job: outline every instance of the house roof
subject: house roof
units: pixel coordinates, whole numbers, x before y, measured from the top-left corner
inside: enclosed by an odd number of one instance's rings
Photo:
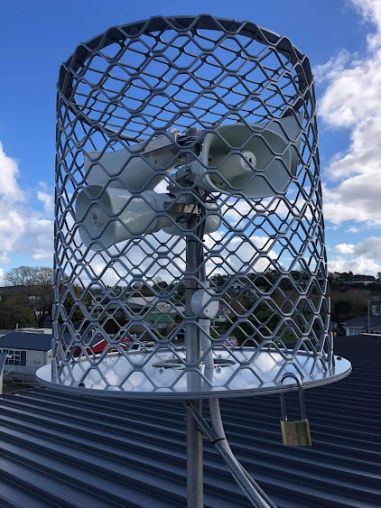
[[[147,315],[146,314],[145,320],[149,322],[153,322],[154,324],[165,323],[171,323],[175,324],[174,318],[174,314],[170,315],[167,312],[166,314],[162,313],[151,313]]]
[[[127,305],[132,306],[142,307],[143,308],[148,307],[152,307],[155,309],[165,309],[166,313],[170,312],[173,313],[177,311],[175,310],[181,311],[185,310],[183,305],[176,305],[175,307],[169,304],[164,300],[164,301],[157,297],[150,297],[129,297],[127,301]]]
[[[52,342],[53,334],[30,333],[21,331],[12,331],[0,337],[0,348],[10,348],[24,350],[29,350],[48,351],[52,349]]]
[[[371,330],[372,329],[380,329],[381,331],[381,316],[370,316],[370,320],[368,323],[368,316],[366,315],[357,317],[347,320],[344,324],[345,327],[358,328],[368,328],[368,324],[370,323]]]
[[[75,397],[55,391],[39,388],[0,398],[0,506],[25,506],[36,508],[59,506],[68,507],[175,507],[186,506],[185,435],[183,406],[179,402],[120,400]],[[286,448],[281,443],[279,424],[279,396],[268,396],[222,400],[222,412],[231,446],[245,466],[280,508],[375,508],[381,506],[381,430],[380,425],[381,359],[381,338],[367,336],[336,338],[336,352],[352,361],[354,369],[350,377],[334,384],[305,391],[307,414],[311,423],[313,446],[309,448]],[[247,503],[214,450],[205,442],[205,507],[224,508],[249,507]],[[298,415],[298,404],[294,394],[288,394],[287,399],[290,416]]]

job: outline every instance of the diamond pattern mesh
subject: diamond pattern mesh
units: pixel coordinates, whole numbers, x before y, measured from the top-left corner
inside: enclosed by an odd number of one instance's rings
[[[195,18],[159,18],[112,29],[79,48],[61,68],[58,91],[56,193],[54,375],[63,384],[110,391],[172,393],[192,372],[206,386],[232,392],[250,386],[276,385],[285,370],[301,375],[328,372],[332,361],[327,275],[313,83],[308,60],[286,39],[252,25],[202,16]],[[210,356],[214,357],[211,376],[205,373]],[[194,303],[197,290],[203,297],[196,310]]]

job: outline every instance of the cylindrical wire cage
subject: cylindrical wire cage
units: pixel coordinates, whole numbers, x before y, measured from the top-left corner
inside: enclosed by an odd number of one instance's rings
[[[54,356],[52,366],[41,369],[40,380],[74,390],[92,389],[94,393],[127,396],[197,398],[256,394],[285,389],[284,374],[294,373],[306,387],[333,381],[349,373],[350,363],[333,356],[321,196],[314,88],[309,62],[288,40],[253,24],[205,16],[157,18],[113,28],[78,48],[62,67],[59,78],[57,112],[57,155],[56,172]]]

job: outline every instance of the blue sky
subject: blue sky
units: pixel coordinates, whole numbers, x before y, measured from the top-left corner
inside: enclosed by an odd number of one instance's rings
[[[0,273],[20,264],[51,265],[52,245],[52,195],[54,182],[55,90],[59,65],[72,53],[76,46],[113,25],[122,24],[156,15],[191,14],[207,13],[243,20],[247,19],[271,30],[287,36],[309,57],[316,72],[319,103],[320,149],[325,197],[328,251],[331,269],[361,271],[368,274],[381,270],[381,206],[378,202],[376,181],[379,150],[375,141],[381,108],[381,73],[378,68],[381,50],[381,0],[237,0],[230,2],[223,0],[193,0],[187,3],[168,0],[135,2],[124,0],[67,0],[63,2],[48,0],[0,0],[0,141],[2,145],[0,156],[0,241],[3,247],[0,251]],[[353,117],[357,115],[361,118],[362,126]]]

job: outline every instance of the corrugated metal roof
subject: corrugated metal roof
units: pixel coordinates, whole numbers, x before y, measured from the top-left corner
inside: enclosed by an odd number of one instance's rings
[[[48,351],[52,349],[52,343],[53,335],[44,333],[31,333],[20,331],[14,331],[0,337],[0,348],[11,348],[16,349],[29,350]]]
[[[364,327],[368,327],[368,323],[372,327],[381,328],[381,316],[370,316],[369,320],[367,315],[364,315],[347,320],[344,324],[347,326],[353,327],[357,327],[361,328]]]
[[[5,397],[0,402],[0,507],[44,507],[180,507],[186,505],[186,494],[184,412],[180,402],[104,400],[86,397],[76,398],[46,389],[37,389]],[[354,369],[350,377],[335,384],[306,392],[307,413],[310,418],[314,444],[312,448],[302,449],[287,448],[281,445],[279,427],[279,401],[276,395],[222,401],[223,416],[231,445],[245,466],[280,507],[308,508],[381,507],[381,404],[381,337],[358,336],[337,340],[336,351],[352,360]],[[205,444],[205,478],[206,506],[218,508],[248,506],[217,454]],[[297,414],[297,400],[291,393],[288,397],[290,413]]]

